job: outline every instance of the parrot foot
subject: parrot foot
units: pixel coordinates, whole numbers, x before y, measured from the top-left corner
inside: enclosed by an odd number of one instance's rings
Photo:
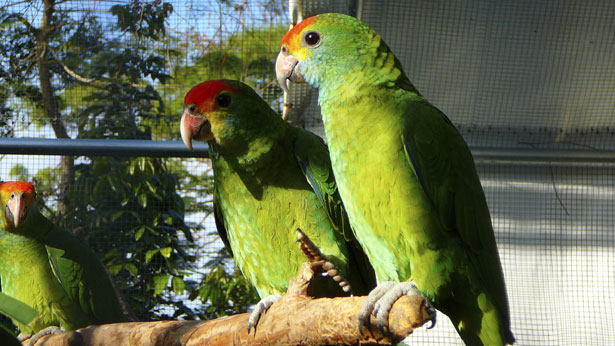
[[[352,290],[349,283],[341,274],[332,262],[319,249],[300,228],[297,228],[297,242],[299,242],[299,247],[307,258],[313,271],[316,273],[322,273],[322,276],[328,276],[338,283],[344,292],[352,296]]]
[[[51,326],[44,329],[33,335],[31,334],[27,335],[21,334],[18,335],[18,340],[23,343],[24,340],[28,339],[26,346],[32,346],[36,344],[40,338],[44,336],[49,335],[65,333],[65,331],[63,328],[56,326]]]
[[[407,282],[399,283],[388,281],[380,284],[370,293],[359,314],[359,331],[362,335],[362,328],[369,324],[369,318],[372,313],[377,318],[379,330],[384,334],[388,328],[388,319],[390,311],[394,303],[401,297],[405,295],[421,296],[427,303],[427,311],[429,311],[431,324],[428,329],[434,328],[436,321],[436,311],[418,289],[414,282]]]
[[[256,334],[256,326],[262,315],[277,301],[283,297],[279,295],[269,295],[259,301],[250,316],[248,322],[248,335],[253,327]]]

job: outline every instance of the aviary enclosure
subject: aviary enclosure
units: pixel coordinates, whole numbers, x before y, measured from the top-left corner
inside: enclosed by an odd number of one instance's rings
[[[255,88],[275,110],[287,112],[288,121],[323,136],[316,91],[307,85],[295,85],[286,97],[275,81],[274,65],[281,39],[291,23],[317,13],[340,12],[358,17],[379,32],[399,59],[411,81],[425,97],[447,114],[471,147],[489,205],[508,292],[512,324],[518,345],[612,345],[615,341],[615,121],[615,4],[610,1],[527,1],[506,3],[494,1],[276,1],[272,0],[148,1],[71,1],[34,0],[0,2],[0,179],[35,181],[44,214],[85,241],[103,261],[140,320],[210,319],[249,310],[258,300],[256,292],[242,276],[217,237],[212,215],[212,172],[205,145],[190,153],[179,141],[178,123],[183,109],[183,96],[193,85],[209,79],[239,79]],[[435,329],[418,328],[406,341],[415,345],[462,344],[446,316],[439,314]]]

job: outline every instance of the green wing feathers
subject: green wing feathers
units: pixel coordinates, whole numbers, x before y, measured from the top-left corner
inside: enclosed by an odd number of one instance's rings
[[[51,225],[53,227],[46,237],[45,242],[50,264],[54,274],[72,301],[79,305],[82,311],[90,317],[90,323],[106,323],[119,322],[127,320],[120,303],[119,293],[110,278],[106,270],[95,254],[76,237],[72,233]]]
[[[357,268],[360,272],[366,289],[368,290],[376,286],[376,279],[374,270],[362,248],[356,239],[351,227],[342,201],[338,191],[331,165],[328,148],[322,139],[316,135],[303,129],[297,129],[297,136],[294,149],[296,159],[308,182],[325,208],[333,225],[343,236],[351,253],[351,267]],[[354,291],[358,293],[363,290]]]
[[[412,111],[406,113],[403,139],[408,159],[415,171],[426,194],[436,210],[441,224],[448,230],[461,238],[472,265],[476,268],[485,289],[493,298],[502,318],[502,323],[508,331],[509,323],[509,311],[500,261],[487,204],[474,164],[472,155],[464,140],[447,117],[436,108],[423,99],[413,103]]]
[[[233,253],[228,237],[228,235],[225,223],[222,209],[220,205],[219,198],[217,191],[214,185],[213,199],[214,215],[214,219],[217,231],[220,238],[224,244],[225,248],[232,257]]]
[[[308,182],[325,208],[333,224],[343,235],[347,241],[354,239],[346,213],[341,199],[339,195],[331,166],[328,149],[321,138],[305,130],[297,129],[297,137],[294,148],[295,156],[300,167]]]

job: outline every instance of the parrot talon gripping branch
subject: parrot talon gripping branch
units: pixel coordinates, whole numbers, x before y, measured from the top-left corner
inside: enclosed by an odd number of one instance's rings
[[[250,315],[247,328],[249,334],[252,328],[254,328],[254,333],[256,333],[256,329],[258,322],[263,314],[276,302],[283,297],[280,295],[269,295],[258,302]]]
[[[18,337],[19,341],[28,346],[32,346],[37,344],[38,340],[47,335],[61,334],[67,332],[64,329],[56,326],[51,326],[39,331],[33,335],[26,335],[20,334]]]

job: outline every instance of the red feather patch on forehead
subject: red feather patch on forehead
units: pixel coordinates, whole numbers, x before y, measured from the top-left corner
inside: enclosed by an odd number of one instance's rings
[[[235,89],[224,81],[222,80],[213,80],[201,83],[193,87],[185,96],[184,102],[186,106],[193,104],[201,104],[203,101],[212,99],[220,92],[224,90],[235,91]]]
[[[312,24],[317,20],[317,16],[313,16],[303,20],[291,28],[285,35],[282,40],[281,45],[288,45],[291,38],[295,36],[295,35],[299,35],[306,27]]]
[[[0,185],[0,190],[9,191],[19,191],[24,192],[33,191],[36,189],[35,188],[31,183],[19,181],[16,181],[12,182],[2,182]]]

